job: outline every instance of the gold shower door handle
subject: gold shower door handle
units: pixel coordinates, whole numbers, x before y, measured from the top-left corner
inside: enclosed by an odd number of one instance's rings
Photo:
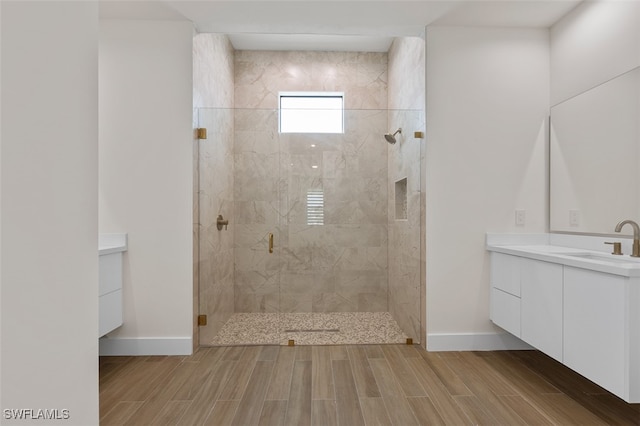
[[[274,239],[273,233],[269,233],[269,253],[273,253],[273,237]]]

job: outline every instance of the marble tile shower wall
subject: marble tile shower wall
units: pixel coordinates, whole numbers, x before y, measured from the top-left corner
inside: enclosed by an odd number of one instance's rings
[[[235,240],[235,312],[279,312],[388,311],[387,251],[387,146],[381,136],[387,131],[387,55],[375,53],[325,52],[260,52],[238,51],[235,57],[235,122],[234,187],[236,235]],[[346,107],[344,135],[278,135],[277,95],[279,91],[324,91],[344,91]],[[307,197],[311,192],[322,194],[324,204],[322,226],[308,223]],[[274,233],[275,251],[268,254],[268,233]]]
[[[239,109],[274,109],[278,107],[278,92],[283,91],[345,91],[345,106],[346,110],[366,109],[380,110],[387,109],[387,53],[353,52],[281,51],[236,51],[234,64],[235,76],[235,107]]]
[[[208,136],[206,140],[201,140],[199,150],[200,203],[200,247],[199,252],[200,278],[200,313],[206,313],[209,325],[200,328],[201,342],[210,342],[233,313],[234,287],[234,235],[237,229],[231,219],[227,229],[217,230],[217,216],[222,214],[225,219],[230,219],[234,215],[235,205],[233,197],[234,176],[233,163],[233,125],[234,121],[232,109],[200,109],[199,114],[200,125],[208,129]]]

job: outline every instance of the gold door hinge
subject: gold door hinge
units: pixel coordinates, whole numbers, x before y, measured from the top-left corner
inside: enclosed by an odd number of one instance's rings
[[[207,315],[198,315],[198,326],[206,326],[207,324]]]
[[[196,131],[196,135],[197,139],[207,139],[207,129],[205,128],[197,128]]]

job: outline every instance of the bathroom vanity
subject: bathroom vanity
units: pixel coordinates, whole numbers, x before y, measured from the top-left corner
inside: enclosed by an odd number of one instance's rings
[[[123,254],[127,249],[127,234],[100,234],[99,239],[99,338],[121,326],[123,322],[122,281],[122,260]]]
[[[620,239],[556,234],[530,235],[522,236],[487,234],[487,245],[491,260],[491,299],[490,318],[495,324],[628,402],[640,403],[640,258],[610,254],[611,248],[604,243]],[[631,253],[631,242],[626,239],[623,243],[623,253]]]

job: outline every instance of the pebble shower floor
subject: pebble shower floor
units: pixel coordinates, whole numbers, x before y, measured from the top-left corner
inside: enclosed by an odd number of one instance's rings
[[[298,345],[333,345],[356,344],[390,344],[405,343],[408,336],[404,334],[389,312],[337,312],[335,313],[239,313],[233,314],[210,344],[215,346],[277,344],[287,345],[291,339]]]

